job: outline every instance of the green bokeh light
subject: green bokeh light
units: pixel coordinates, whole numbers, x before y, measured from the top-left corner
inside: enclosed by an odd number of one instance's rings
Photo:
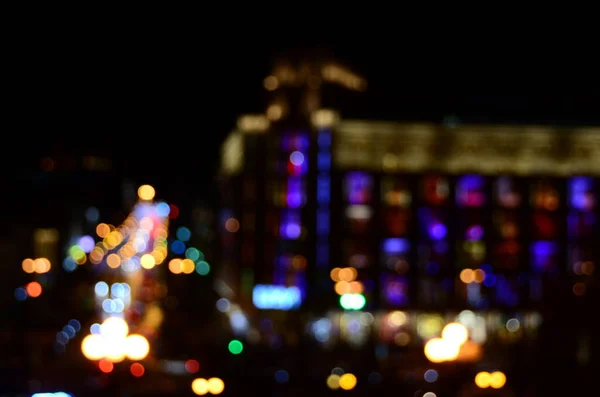
[[[236,355],[240,354],[243,350],[243,345],[241,341],[237,340],[233,339],[235,340],[230,341],[228,346],[229,352],[235,355]]]

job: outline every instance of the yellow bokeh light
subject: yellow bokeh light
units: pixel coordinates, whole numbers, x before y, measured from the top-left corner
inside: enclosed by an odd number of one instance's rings
[[[219,378],[214,377],[209,379],[208,380],[208,390],[211,394],[216,395],[221,394],[223,391],[225,387],[224,382]]]
[[[111,362],[116,363],[123,361],[126,357],[126,338],[120,338],[104,337],[104,358]]]
[[[459,346],[463,344],[468,340],[469,334],[467,328],[463,325],[459,323],[448,323],[444,328],[441,333],[443,339],[451,343],[459,345]]]
[[[38,258],[34,260],[34,269],[36,273],[43,274],[47,272],[51,269],[51,265],[50,261],[46,258]],[[85,256],[85,252],[83,256],[84,258]]]
[[[169,270],[174,274],[178,274],[182,273],[182,260],[180,259],[173,259],[169,262],[168,266]]]
[[[188,259],[183,259],[181,262],[181,271],[185,274],[190,274],[194,272],[195,268],[195,264],[192,260]]]
[[[109,317],[101,324],[100,333],[103,337],[110,339],[125,339],[129,331],[129,327],[127,323],[124,319],[117,317]]]
[[[82,340],[81,349],[83,354],[87,359],[92,360],[101,360],[104,356],[104,339],[99,335],[92,334],[87,336]]]
[[[144,336],[135,334],[131,334],[126,338],[125,345],[125,354],[130,360],[137,361],[145,359],[149,353],[150,347],[149,343]]]
[[[35,267],[34,260],[29,258],[22,260],[22,268],[25,273],[29,273],[30,274],[35,272]]]
[[[434,338],[429,340],[426,344],[424,348],[424,354],[428,360],[434,363],[439,363],[447,361],[451,361],[457,358],[459,354],[460,350],[460,346],[456,344],[441,338]]]
[[[494,372],[490,374],[489,382],[489,386],[495,389],[499,389],[503,387],[504,386],[506,382],[506,378],[505,374],[499,371]]]
[[[340,388],[340,376],[336,374],[332,374],[330,375],[329,375],[326,381],[328,387],[333,390],[336,390]]]
[[[405,324],[407,320],[407,316],[404,312],[400,311],[395,311],[391,313],[390,313],[388,317],[388,324],[392,326],[397,327],[401,326]]]
[[[355,387],[357,383],[357,379],[355,375],[348,373],[342,375],[339,379],[339,386],[344,390],[351,390]]]
[[[197,395],[204,395],[208,393],[209,391],[209,387],[207,379],[199,378],[193,381],[191,387],[193,392]]]
[[[484,371],[485,372],[479,372],[475,377],[475,384],[480,388],[486,388],[490,386],[490,383],[491,377],[489,373]]]
[[[138,188],[138,197],[142,200],[146,200],[148,201],[153,199],[155,195],[155,189],[150,185],[143,185]]]
[[[151,269],[154,267],[156,263],[155,259],[152,255],[148,254],[144,254],[140,259],[141,266],[146,269]]]

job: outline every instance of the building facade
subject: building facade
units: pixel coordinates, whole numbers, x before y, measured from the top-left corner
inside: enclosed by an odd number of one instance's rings
[[[367,83],[340,67],[325,64],[318,68],[278,69],[265,80],[265,87],[276,94],[264,115],[244,115],[223,145],[221,177],[222,208],[218,220],[222,257],[218,282],[225,298],[233,301],[249,320],[241,332],[251,341],[276,346],[294,341],[282,324],[302,316],[305,332],[322,348],[371,346],[377,362],[389,362],[396,352],[419,351],[422,357],[424,342],[438,335],[446,323],[458,321],[468,328],[475,349],[465,361],[500,367],[504,364],[494,354],[509,345],[526,347],[528,341],[538,340],[545,312],[569,307],[590,308],[588,292],[594,285],[595,259],[599,257],[600,128],[555,128],[535,126],[415,124],[344,119],[321,103],[331,84],[360,91]],[[586,344],[568,352],[574,363],[586,364],[576,350],[591,350]],[[573,326],[572,334],[592,332],[584,326]],[[267,331],[261,325],[265,317],[276,324]]]

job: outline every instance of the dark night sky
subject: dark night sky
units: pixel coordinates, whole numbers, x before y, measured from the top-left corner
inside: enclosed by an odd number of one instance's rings
[[[508,90],[493,90],[498,86],[497,75],[483,73],[485,67],[462,70],[450,61],[429,56],[423,60],[409,54],[402,58],[394,48],[373,48],[366,45],[348,46],[326,43],[300,47],[294,43],[273,47],[242,39],[234,43],[216,43],[136,39],[93,40],[87,41],[74,35],[62,40],[38,38],[30,46],[17,48],[9,63],[11,69],[9,119],[15,121],[9,130],[21,156],[7,160],[13,170],[38,166],[40,156],[57,151],[98,153],[118,158],[127,153],[131,160],[124,172],[147,182],[165,182],[175,174],[209,190],[217,164],[219,144],[233,126],[238,114],[264,110],[262,79],[268,74],[272,58],[276,53],[311,51],[316,48],[349,65],[368,79],[370,88],[345,116],[352,117],[441,121],[444,116],[454,114],[467,121],[575,122],[598,125],[600,118],[597,111],[600,100],[594,95],[558,97],[558,92],[545,95],[532,96],[517,90],[507,95],[494,95]],[[468,94],[474,86],[485,95]]]

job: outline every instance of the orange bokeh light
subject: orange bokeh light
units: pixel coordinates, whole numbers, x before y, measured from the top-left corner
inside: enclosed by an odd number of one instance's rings
[[[30,282],[25,288],[27,293],[29,297],[35,298],[39,297],[42,293],[42,287],[40,283],[33,281],[35,282]]]

